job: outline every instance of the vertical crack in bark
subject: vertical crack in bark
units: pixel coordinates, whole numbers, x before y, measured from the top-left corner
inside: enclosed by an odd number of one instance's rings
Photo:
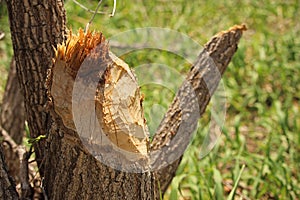
[[[44,105],[47,101],[44,83],[45,83],[47,70],[50,66],[52,57],[54,56],[53,46],[62,41],[65,30],[65,12],[63,6],[63,2],[59,0],[51,0],[42,2],[36,1],[16,1],[14,0],[10,1],[6,0],[9,15],[11,32],[14,51],[18,76],[21,86],[21,90],[24,96],[26,115],[29,126],[30,133],[33,138],[46,134],[47,124],[47,114],[44,109]],[[35,152],[41,173],[43,170],[41,164],[44,154],[44,149],[45,145],[43,141],[34,144]]]

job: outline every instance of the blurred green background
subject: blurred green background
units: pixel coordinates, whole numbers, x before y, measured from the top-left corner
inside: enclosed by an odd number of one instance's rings
[[[169,28],[183,33],[203,45],[215,34],[236,24],[246,23],[248,27],[241,40],[236,53],[223,77],[226,94],[226,107],[227,111],[225,123],[222,129],[222,134],[212,152],[206,157],[199,159],[199,152],[204,136],[208,131],[211,112],[208,110],[199,122],[199,127],[194,139],[185,154],[176,176],[168,190],[165,199],[300,199],[300,116],[299,112],[300,90],[300,1],[219,1],[215,0],[207,1],[162,0],[150,1],[143,0],[125,1],[117,1],[115,17],[108,17],[113,7],[113,1],[103,0],[100,9],[108,14],[96,15],[90,29],[100,31],[108,38],[120,32],[136,28],[147,27],[158,27]],[[186,74],[190,66],[184,59],[171,53],[154,50],[140,50],[121,57],[132,67],[147,63],[161,63],[173,68],[182,75]],[[173,92],[159,85],[149,85],[142,86],[142,91],[145,95],[145,111],[151,131],[155,131],[154,121],[162,116],[154,116],[156,110],[166,109],[174,96]],[[12,52],[6,7],[2,1],[0,9],[0,31],[5,32],[5,38],[0,41],[0,97],[2,97]],[[79,27],[83,28],[93,15],[69,0],[64,2],[67,12],[68,27],[75,32]],[[94,10],[98,2],[90,0],[84,1],[78,1],[89,9]],[[153,101],[160,106],[155,108]],[[174,78],[174,83],[180,81]]]

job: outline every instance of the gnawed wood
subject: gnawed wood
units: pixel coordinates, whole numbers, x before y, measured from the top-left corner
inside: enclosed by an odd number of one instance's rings
[[[86,34],[80,29],[79,34],[75,35],[70,32],[68,39],[65,44],[58,45],[52,67],[49,72],[47,80],[48,95],[50,101],[49,105],[53,107],[54,112],[60,116],[65,126],[74,131],[77,131],[86,146],[90,147],[96,156],[99,149],[108,147],[117,151],[123,151],[126,158],[131,161],[142,158],[146,159],[148,151],[148,129],[146,125],[141,102],[141,97],[138,84],[135,76],[130,69],[129,66],[110,52],[102,34],[87,32]],[[92,118],[97,117],[100,126],[96,123],[91,123]],[[96,113],[94,117],[91,114],[96,108]],[[141,154],[137,158],[136,154]]]
[[[142,100],[141,96],[135,75],[132,72],[127,64],[111,53],[108,54],[112,60],[112,64],[108,68],[105,74],[104,79],[105,84],[102,92],[98,90],[96,98],[96,113],[105,134],[112,142],[123,150],[135,153],[139,153],[146,157],[148,150],[147,146],[149,133],[146,125],[142,106],[141,105]]]
[[[47,134],[47,140],[38,142],[35,146],[35,150],[41,173],[44,178],[43,190],[49,199],[159,199],[159,188],[157,185],[157,181],[153,175],[148,173],[126,173],[115,170],[98,162],[92,155],[82,150],[75,132],[71,129],[66,129],[63,123],[56,119],[54,114],[51,118],[43,107],[46,100],[45,90],[44,85],[46,69],[51,65],[51,60],[53,53],[51,47],[62,41],[63,35],[65,28],[65,16],[63,8],[63,1],[58,0],[56,1],[50,0],[48,1],[28,3],[28,1],[7,1],[10,19],[12,37],[19,75],[19,78],[26,101],[26,107],[31,136],[36,137],[39,135]],[[160,185],[162,186],[174,176],[174,170],[170,170],[169,173],[162,174],[167,177],[160,176]],[[170,120],[170,128],[172,120]],[[161,144],[165,144],[162,140]],[[176,169],[176,166],[172,165]]]

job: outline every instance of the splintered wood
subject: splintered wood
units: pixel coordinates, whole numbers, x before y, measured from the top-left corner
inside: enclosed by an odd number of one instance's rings
[[[118,58],[109,51],[108,45],[102,34],[88,32],[86,34],[80,29],[78,36],[70,33],[67,41],[63,44],[58,45],[52,67],[49,71],[47,81],[48,96],[52,111],[59,116],[66,127],[77,132],[84,130],[86,136],[78,135],[96,145],[101,146],[103,141],[103,137],[107,137],[111,144],[112,148],[146,156],[148,152],[148,130],[143,113],[142,102],[139,87],[135,76],[127,64]],[[89,110],[82,110],[80,126],[80,128],[74,119],[74,110],[78,107],[88,107],[91,103],[100,126],[93,126],[93,119],[90,119]],[[86,91],[91,89],[95,90],[89,94],[93,94],[92,101],[84,101]],[[74,92],[74,85],[78,88],[83,88],[84,91]],[[94,133],[98,131],[92,130],[96,127],[101,129],[95,137]],[[80,101],[74,101],[74,96],[79,97]],[[105,136],[99,136],[102,132]],[[105,141],[105,146],[109,143]],[[89,66],[84,68],[82,65]],[[87,125],[88,129],[83,128]],[[95,87],[91,87],[94,83]]]

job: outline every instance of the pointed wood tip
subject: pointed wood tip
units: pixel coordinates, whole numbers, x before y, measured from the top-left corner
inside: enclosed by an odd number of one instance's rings
[[[239,25],[235,25],[231,27],[227,30],[219,32],[216,36],[219,37],[217,36],[222,36],[224,34],[231,32],[238,32],[236,31],[242,32],[246,31],[248,29],[246,24],[244,23],[243,23]]]
[[[227,30],[226,31],[222,31],[215,35],[205,46],[205,50],[214,61],[219,70],[221,74],[223,74],[233,56],[236,51],[237,50],[239,41],[242,36],[243,32],[247,30],[247,26],[244,24],[240,24],[242,25],[235,25]]]
[[[233,27],[229,28],[229,31],[234,31],[238,30],[245,31],[248,29],[246,24],[244,23],[240,24],[242,25],[234,25]]]

